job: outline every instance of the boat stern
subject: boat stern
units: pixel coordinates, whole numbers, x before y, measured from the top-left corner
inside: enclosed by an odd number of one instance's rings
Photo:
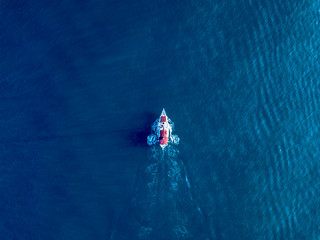
[[[164,149],[167,145],[168,144],[160,144],[160,146],[162,149],[163,151]]]

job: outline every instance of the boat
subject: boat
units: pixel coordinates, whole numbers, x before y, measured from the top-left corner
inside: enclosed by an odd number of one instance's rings
[[[151,128],[151,129],[152,134],[147,137],[147,141],[148,145],[155,145],[159,144],[162,149],[163,151],[167,145],[171,143],[176,145],[179,144],[180,139],[177,135],[173,135],[172,133],[173,129],[173,123],[168,117],[166,113],[164,107],[159,118],[155,120]]]

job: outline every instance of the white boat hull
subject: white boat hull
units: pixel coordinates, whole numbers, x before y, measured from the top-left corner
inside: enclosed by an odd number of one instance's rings
[[[172,135],[172,130],[173,126],[172,121],[168,118],[166,114],[165,109],[163,109],[159,118],[155,120],[151,128],[152,134],[148,136],[147,141],[148,145],[155,145],[159,144],[162,149],[166,149],[164,148],[170,143],[178,145],[180,140],[177,135]]]

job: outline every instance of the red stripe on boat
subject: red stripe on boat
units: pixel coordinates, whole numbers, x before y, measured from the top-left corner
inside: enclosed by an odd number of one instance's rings
[[[166,116],[161,116],[161,122],[166,122]]]

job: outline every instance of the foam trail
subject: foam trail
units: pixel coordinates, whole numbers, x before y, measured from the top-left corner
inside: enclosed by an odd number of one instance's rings
[[[185,179],[186,183],[188,187],[188,193],[190,200],[194,202],[197,207],[198,211],[202,214],[201,208],[200,207],[198,203],[196,202],[192,196],[191,189],[191,185],[189,181],[186,168],[183,163],[184,162],[181,162],[184,169]]]
[[[116,233],[114,239],[196,239],[211,239],[204,219],[200,208],[192,196],[191,191],[191,185],[188,179],[185,166],[180,158],[178,149],[174,146],[170,145],[163,150],[155,146],[150,149],[149,158],[139,170],[137,177],[137,182],[136,191],[131,203],[130,207],[127,211],[119,220]]]

